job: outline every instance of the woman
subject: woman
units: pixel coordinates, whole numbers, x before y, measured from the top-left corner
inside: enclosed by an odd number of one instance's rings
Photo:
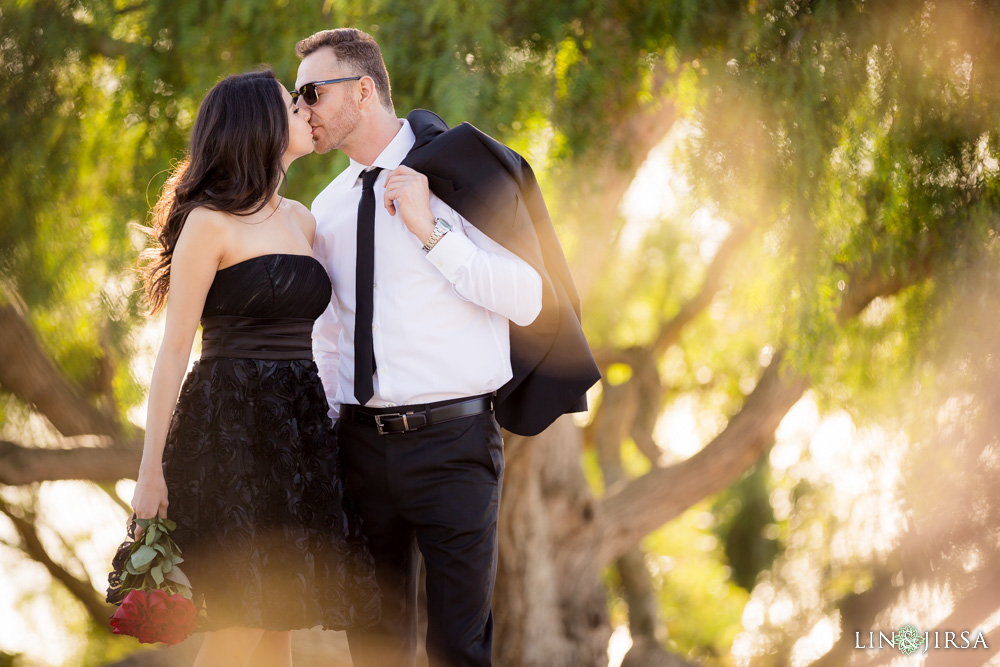
[[[189,159],[177,168],[153,212],[153,233],[160,246],[143,253],[147,296],[152,314],[163,307],[169,290],[165,335],[152,374],[144,448],[132,506],[138,518],[168,515],[178,525],[172,536],[185,555],[184,567],[209,631],[194,664],[198,667],[254,664],[274,666],[290,665],[290,629],[317,626],[339,629],[366,625],[378,619],[380,601],[371,558],[350,505],[344,501],[337,450],[324,393],[311,353],[311,325],[330,303],[331,283],[322,265],[310,254],[316,221],[304,206],[279,195],[290,162],[313,151],[308,108],[298,108],[270,71],[231,76],[218,83],[204,99],[193,128]],[[199,318],[203,327],[203,353],[181,386]]]

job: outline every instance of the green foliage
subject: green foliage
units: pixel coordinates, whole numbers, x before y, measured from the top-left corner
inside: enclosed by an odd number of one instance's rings
[[[760,573],[771,568],[780,551],[780,545],[777,538],[778,527],[773,509],[770,504],[770,469],[764,457],[738,481],[714,500],[713,514],[716,518],[715,532],[723,543],[723,550],[732,572],[732,581],[748,591],[752,590]]]
[[[721,544],[712,531],[714,523],[709,504],[702,503],[686,512],[668,525],[649,535],[642,545],[650,554],[648,561],[661,606],[661,611],[667,630],[667,646],[670,650],[711,665],[732,665],[728,658],[730,645],[741,628],[741,614],[749,594],[732,581]]]
[[[179,593],[190,600],[192,597],[190,582],[177,566],[184,561],[180,549],[168,534],[176,528],[176,523],[168,519],[157,517],[150,519],[136,519],[136,522],[144,531],[141,537],[132,544],[122,577],[121,592],[123,596],[133,589],[147,590],[162,589],[171,595]]]
[[[76,663],[80,667],[90,667],[94,665],[111,665],[131,655],[145,651],[154,650],[152,646],[138,645],[134,638],[129,636],[109,634],[104,627],[98,628],[91,624],[85,636],[86,643]]]
[[[703,127],[690,162],[703,195],[718,203],[724,218],[772,226],[791,265],[784,277],[790,305],[787,320],[796,363],[821,378],[829,377],[828,352],[842,291],[839,283],[873,274],[899,275],[905,280],[925,270],[929,261],[944,278],[951,268],[977,259],[997,225],[997,129],[1000,125],[1000,99],[991,65],[1000,51],[1000,42],[987,27],[998,19],[994,6],[952,2],[946,7],[920,3],[773,3],[754,3],[738,22],[727,47],[706,58],[702,84],[712,92],[695,111]],[[935,324],[917,311],[910,327]]]

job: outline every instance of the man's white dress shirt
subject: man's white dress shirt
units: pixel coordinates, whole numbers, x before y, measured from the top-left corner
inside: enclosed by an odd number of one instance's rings
[[[398,212],[392,217],[384,207],[385,178],[400,165],[416,140],[407,120],[401,120],[400,130],[371,166],[384,168],[373,187],[376,199],[373,340],[377,368],[374,379],[374,395],[366,405],[376,407],[417,404],[489,393],[500,388],[512,377],[509,340],[509,321],[523,327],[531,323],[541,310],[541,279],[532,267],[478,230],[434,194],[430,196],[431,212],[453,226],[429,253],[422,251],[422,241],[409,231]],[[326,266],[333,284],[333,300],[314,327],[314,355],[335,421],[342,403],[357,404],[354,394],[354,336],[356,301],[357,214],[362,190],[360,173],[369,167],[352,160],[349,166],[318,195],[311,208],[317,222],[313,251]]]

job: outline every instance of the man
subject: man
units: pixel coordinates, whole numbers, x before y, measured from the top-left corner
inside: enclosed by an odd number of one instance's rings
[[[347,633],[355,665],[402,665],[414,662],[416,631],[414,542],[425,559],[428,616],[427,651],[432,665],[491,665],[492,615],[490,604],[496,571],[497,521],[504,466],[500,425],[525,435],[537,434],[561,414],[585,409],[585,392],[599,377],[581,330],[575,291],[531,171],[519,156],[465,124],[451,130],[433,113],[418,110],[402,121],[393,110],[389,80],[377,43],[362,30],[340,29],[319,32],[296,45],[301,61],[296,80],[295,103],[310,106],[314,145],[320,154],[340,148],[352,161],[312,204],[317,223],[315,250],[332,275],[335,301],[316,325],[313,347],[337,427],[347,481],[359,505],[383,594],[383,621],[375,628]]]

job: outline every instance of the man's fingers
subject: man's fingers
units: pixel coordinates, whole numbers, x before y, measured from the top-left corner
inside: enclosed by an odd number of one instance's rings
[[[401,172],[400,170],[405,168],[401,167],[399,169],[390,173],[387,177],[385,183],[386,188],[393,186],[403,186],[404,184],[415,183],[420,186],[426,178],[421,174],[411,170],[408,172]]]
[[[415,197],[419,197],[422,191],[427,190],[426,177],[412,169],[402,165],[388,174],[385,183],[384,206],[389,213],[394,216],[397,212],[400,205],[407,205]]]
[[[400,165],[390,173],[389,178],[395,176],[399,176],[414,175],[419,173],[414,170],[404,165]]]
[[[399,197],[399,193],[394,188],[387,188],[383,198],[385,207],[390,214],[391,215],[395,215],[396,211],[396,201]]]

